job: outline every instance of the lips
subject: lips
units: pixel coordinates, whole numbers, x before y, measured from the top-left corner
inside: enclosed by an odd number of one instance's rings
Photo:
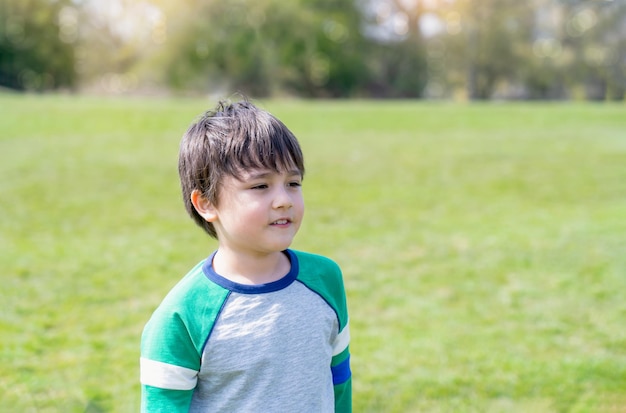
[[[271,223],[271,225],[285,225],[291,222],[287,219],[280,219]]]

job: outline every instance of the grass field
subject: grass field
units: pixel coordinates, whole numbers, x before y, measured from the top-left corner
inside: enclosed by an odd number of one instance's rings
[[[308,169],[304,184],[307,213],[294,247],[327,255],[339,262],[344,272],[351,314],[355,412],[626,412],[626,106],[603,104],[459,104],[412,102],[321,101],[265,101],[260,104],[280,117],[302,141]],[[216,247],[186,216],[179,193],[176,168],[178,140],[192,119],[215,103],[205,100],[94,99],[84,97],[0,95],[0,344],[0,412],[134,412],[139,408],[138,351],[141,328],[167,291],[192,266]]]

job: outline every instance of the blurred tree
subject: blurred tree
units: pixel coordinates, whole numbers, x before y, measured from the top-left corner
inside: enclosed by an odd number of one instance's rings
[[[459,96],[461,90],[470,99],[509,98],[553,99],[575,97],[598,100],[623,99],[626,92],[626,1],[613,0],[419,0],[169,0],[0,0],[0,86],[21,90],[41,90],[82,87],[89,90],[117,93],[134,92],[143,85],[148,92],[166,86],[185,91],[226,94],[236,91],[259,97],[285,93],[308,97],[362,97],[406,98]]]
[[[564,47],[561,23],[563,13],[562,5],[553,0],[535,0],[532,12],[526,24],[528,31],[526,40],[515,45],[522,51],[524,60],[520,62],[518,83],[523,90],[520,97],[535,99],[561,99],[567,97],[566,79],[563,75],[571,61],[571,55]]]
[[[585,97],[590,100],[604,100],[608,98],[612,99],[623,100],[626,89],[626,3],[618,1],[569,0],[563,4],[563,18],[561,22],[561,31],[563,35],[563,44],[571,58],[566,73],[570,86],[583,85]]]
[[[355,0],[306,0],[302,3],[311,15],[311,28],[314,35],[314,42],[311,46],[312,52],[304,58],[309,62],[304,79],[309,88],[308,95],[315,96],[349,97],[361,93],[368,79],[368,69],[366,65],[365,58],[369,50],[369,42],[363,35],[361,29],[362,16]],[[283,60],[283,65],[289,64],[289,60]]]
[[[77,39],[77,21],[70,11],[73,3],[69,0],[31,0],[27,1],[17,0],[1,0],[0,5],[0,85],[11,89],[40,91],[59,88],[72,88],[76,84],[74,44]]]
[[[80,27],[79,39],[76,45],[76,68],[84,89],[107,93],[132,93],[143,87],[158,88],[159,75],[158,63],[152,59],[153,55],[162,48],[167,39],[166,18],[160,4],[156,2],[140,0],[110,0],[105,2],[98,0],[81,0],[81,8],[77,10]]]
[[[367,34],[370,41],[369,50],[362,53],[363,59],[367,61],[370,72],[370,81],[368,85],[368,91],[370,95],[378,97],[422,97],[428,79],[426,53],[426,42],[420,22],[425,13],[436,7],[435,1],[430,6],[421,1],[389,0],[370,0],[361,2],[361,8],[365,10],[363,27]]]
[[[607,47],[607,53],[605,56],[603,74],[607,80],[607,99],[624,101],[626,98],[626,2],[622,1],[616,1],[608,4],[602,14],[602,19],[600,25],[602,31],[599,37]]]
[[[608,0],[536,0],[532,2],[516,2],[512,0],[457,0],[448,3],[447,17],[448,27],[458,19],[460,23],[457,30],[449,30],[442,37],[446,50],[447,80],[458,85],[461,71],[465,71],[464,80],[470,99],[487,99],[497,95],[507,98],[531,98],[542,99],[569,98],[578,89],[583,88],[586,99],[605,99],[606,95],[614,99],[623,99],[626,62],[624,53],[626,37],[626,3]]]
[[[360,58],[363,39],[358,28],[360,21],[353,0],[304,0],[285,2],[278,0],[235,1],[229,2],[210,0],[206,1],[187,1],[194,15],[178,14],[170,24],[170,32],[176,33],[167,47],[166,77],[169,84],[179,89],[192,88],[202,90],[239,91],[256,96],[267,96],[276,91],[284,90],[307,96],[351,96],[364,81],[365,71]]]
[[[498,86],[504,82],[511,84],[516,82],[520,75],[520,71],[528,57],[528,46],[531,42],[534,14],[532,3],[513,0],[457,0],[454,6],[461,17],[462,36],[456,36],[456,43],[453,47],[458,53],[451,56],[453,61],[455,56],[463,60],[457,60],[452,66],[464,68],[466,75],[466,85],[469,99],[486,99],[491,98]]]

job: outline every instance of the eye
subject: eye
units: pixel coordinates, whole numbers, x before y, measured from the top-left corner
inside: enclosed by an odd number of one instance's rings
[[[291,183],[290,181],[288,185],[291,187],[301,187],[301,185],[302,185],[300,181],[292,181]]]
[[[253,186],[252,185],[251,189],[259,190],[268,188],[268,185],[266,184],[258,184]]]

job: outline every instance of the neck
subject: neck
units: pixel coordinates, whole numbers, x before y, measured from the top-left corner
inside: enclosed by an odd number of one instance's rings
[[[213,269],[223,277],[237,283],[251,285],[260,284],[264,284],[278,280],[286,275],[290,269],[290,264],[289,260],[285,254],[281,252],[277,252],[260,255],[249,255],[238,253],[234,253],[227,249],[219,248],[213,259]]]

